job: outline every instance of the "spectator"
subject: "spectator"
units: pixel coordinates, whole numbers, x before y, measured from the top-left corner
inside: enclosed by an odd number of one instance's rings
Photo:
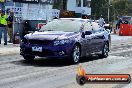
[[[13,41],[13,20],[14,14],[11,10],[9,13],[8,22],[8,29],[9,41],[7,42],[12,43]]]
[[[104,27],[105,22],[102,16],[102,14],[99,20],[99,25],[102,27]]]
[[[4,32],[4,45],[7,45],[7,14],[3,11],[1,10],[0,9],[0,43],[1,45],[2,32]],[[2,14],[1,12],[2,11]]]
[[[120,28],[120,24],[122,24],[123,23],[121,17],[117,23],[117,28],[115,29],[119,29]]]

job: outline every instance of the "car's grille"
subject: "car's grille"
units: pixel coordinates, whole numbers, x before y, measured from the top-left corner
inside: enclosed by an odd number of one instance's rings
[[[31,50],[33,49],[29,48],[26,48],[28,49],[25,49],[24,53],[33,55],[42,56],[42,57],[45,56],[54,56],[54,53],[52,51],[45,49],[44,48],[42,52],[35,52]]]
[[[53,42],[50,40],[29,40],[29,43],[32,44],[36,44],[43,45],[47,45]]]

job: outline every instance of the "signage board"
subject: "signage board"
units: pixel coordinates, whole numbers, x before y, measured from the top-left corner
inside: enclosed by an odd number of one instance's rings
[[[73,11],[64,11],[60,13],[60,17],[63,18],[74,18],[75,16],[75,12]]]
[[[54,0],[40,0],[40,3],[51,4],[52,4],[52,1]]]
[[[39,0],[13,0],[13,2],[17,2],[24,3],[39,3]]]

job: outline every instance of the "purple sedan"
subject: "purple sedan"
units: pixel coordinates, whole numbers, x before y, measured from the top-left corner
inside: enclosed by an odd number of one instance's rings
[[[30,61],[34,60],[35,56],[53,58],[66,58],[70,60],[70,61],[74,63],[78,63],[81,57],[87,56],[88,55],[95,54],[102,58],[104,58],[108,57],[108,54],[110,49],[111,37],[109,31],[108,31],[103,28],[99,27],[98,23],[89,20],[79,19],[57,19],[48,23],[38,31],[25,35],[24,38],[21,43],[20,48],[20,53],[24,58],[26,61]]]

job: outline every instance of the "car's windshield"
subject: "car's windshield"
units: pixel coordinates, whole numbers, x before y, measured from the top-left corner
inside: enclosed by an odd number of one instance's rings
[[[124,16],[122,17],[123,21],[128,20],[126,21],[131,22],[131,18],[132,20],[131,16]]]
[[[42,31],[58,31],[71,32],[78,32],[79,31],[82,24],[82,22],[77,20],[78,21],[66,20],[56,20],[52,21],[48,23],[39,30]]]

